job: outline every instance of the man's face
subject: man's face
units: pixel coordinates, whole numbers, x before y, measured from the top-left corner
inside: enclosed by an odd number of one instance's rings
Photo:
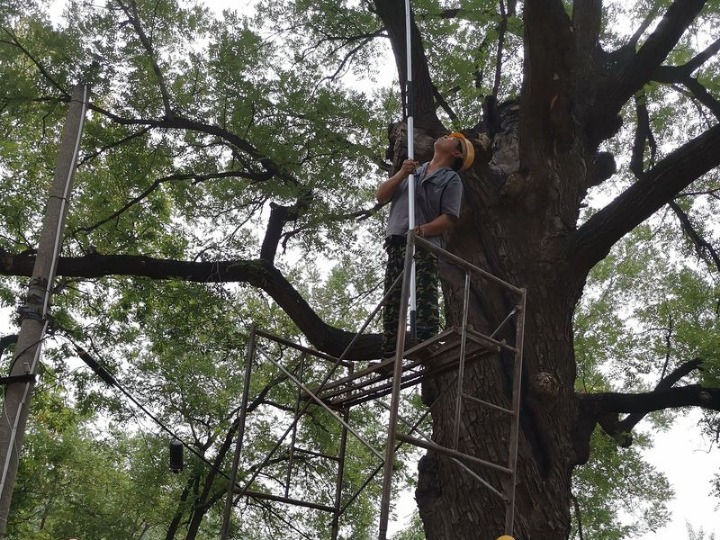
[[[437,139],[434,146],[436,151],[440,149],[447,153],[458,157],[462,157],[462,142],[457,138],[446,135],[438,139]]]

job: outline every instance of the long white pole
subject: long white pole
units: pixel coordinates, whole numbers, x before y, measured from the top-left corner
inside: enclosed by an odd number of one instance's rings
[[[398,324],[397,337],[399,347],[396,351],[392,382],[392,392],[389,422],[384,461],[383,481],[378,540],[387,540],[387,533],[389,521],[389,512],[392,482],[397,420],[401,387],[402,369],[401,365],[406,334],[407,322],[407,311],[410,310],[411,332],[415,336],[415,269],[412,254],[408,252],[415,249],[415,243],[408,237],[404,266],[405,279],[410,271],[410,280],[403,279],[402,286],[400,308],[400,319]],[[410,0],[405,0],[406,18],[407,78],[406,94],[407,122],[408,159],[414,160],[414,148],[413,99],[411,55],[411,21]],[[408,179],[408,212],[409,228],[408,235],[412,234],[415,225],[414,204],[415,191],[414,186],[414,174],[409,174]]]
[[[411,11],[410,0],[405,0],[406,22],[406,50],[407,72],[406,97],[407,109],[407,133],[408,159],[414,160],[414,94],[412,72],[411,29]],[[415,265],[413,256],[413,261],[410,278],[410,299],[409,304],[411,331],[411,336],[416,337],[416,298]],[[408,178],[408,210],[409,232],[414,230],[415,226],[415,174],[410,174]],[[411,249],[415,250],[415,245],[413,241]]]

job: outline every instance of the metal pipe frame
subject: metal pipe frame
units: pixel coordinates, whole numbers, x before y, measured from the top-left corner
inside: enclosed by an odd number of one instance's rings
[[[394,288],[404,281],[404,272],[394,282],[379,304],[366,319],[361,328],[356,334],[338,359],[321,352],[311,349],[256,328],[253,324],[251,332],[253,347],[248,350],[247,366],[251,365],[256,355],[257,343],[257,335],[294,349],[328,361],[334,362],[332,367],[318,388],[323,388],[339,365],[352,369],[354,363],[343,360],[348,352],[379,312]],[[240,491],[238,498],[252,492],[248,489],[279,448],[292,427],[299,421],[299,417],[306,412],[310,404],[309,400],[304,405],[301,411],[297,414],[291,427],[281,436],[262,462],[256,469],[250,479]],[[365,440],[356,435],[363,444],[382,460],[382,456]],[[246,403],[242,409],[242,423],[240,429],[244,432],[246,420],[245,413],[247,407]],[[249,388],[251,373],[246,369],[244,385]],[[321,402],[312,392],[305,388],[306,392],[313,397],[316,401]],[[231,502],[227,502],[226,507],[226,512],[229,517]],[[240,444],[237,448],[237,459],[239,464]],[[270,358],[271,362],[280,368],[280,365]],[[235,490],[234,481],[229,484]],[[349,425],[343,425],[343,429],[349,428]],[[220,540],[225,540],[227,536],[222,536]],[[344,507],[339,513],[344,513]],[[328,409],[330,413],[334,415],[332,411]],[[334,507],[333,512],[337,513]]]
[[[380,519],[379,540],[386,540],[388,525],[394,454],[405,443],[446,455],[489,490],[506,501],[505,534],[512,535],[513,528],[519,435],[519,411],[526,296],[526,290],[518,288],[428,242],[409,231],[407,237],[405,267],[391,288],[397,287],[402,278],[402,288],[396,352],[393,362],[393,375],[390,387],[391,401],[389,408],[388,436],[384,457],[350,426],[350,407],[377,398],[374,390],[365,390],[366,394],[343,402],[341,418],[325,401],[328,397],[322,393],[335,370],[341,365],[351,371],[351,375],[329,386],[330,394],[336,396],[350,393],[357,388],[340,385],[349,385],[355,377],[373,372],[372,367],[352,374],[353,362],[343,359],[386,302],[389,291],[371,314],[338,359],[257,329],[253,331],[257,335],[335,364],[314,392],[259,346],[253,346],[252,359],[258,351],[286,375],[304,393],[301,398],[309,398],[302,407],[296,405],[294,423],[282,436],[239,494],[277,501],[333,513],[332,540],[337,540],[339,532],[339,518],[379,472],[383,469],[383,482]],[[423,247],[465,270],[465,282],[462,323],[460,330],[460,355],[458,362],[458,386],[454,432],[454,449],[439,446],[419,431],[427,441],[398,432],[398,420],[410,425],[399,413],[400,390],[414,385],[431,372],[422,370],[403,377],[403,361],[408,311],[410,278],[415,245]],[[286,485],[286,498],[249,490],[258,474],[276,452],[290,431],[296,428],[300,418],[312,403],[320,405],[342,425],[340,457],[322,456],[338,461],[334,507],[289,498]],[[459,443],[459,424],[458,411],[462,413],[462,399],[467,399],[512,415],[508,468],[457,451]],[[491,352],[508,351],[514,355],[512,411],[466,394],[462,391],[468,339]],[[467,326],[471,273],[479,275],[519,296],[520,302],[504,319],[491,337],[469,330]],[[341,499],[348,432],[353,434],[382,462],[343,506]],[[471,470],[464,462],[476,464],[508,475],[503,494]],[[515,347],[494,339],[495,335],[515,316],[517,316]],[[411,434],[429,414],[429,409],[417,423]],[[407,367],[422,365],[422,360]],[[383,395],[387,394],[388,385],[384,385]],[[450,335],[455,329],[438,335]],[[456,364],[448,361],[448,370]],[[449,354],[453,347],[448,347],[445,352]],[[478,356],[479,350],[470,354]],[[248,381],[251,374],[245,374]]]
[[[289,447],[288,461],[285,486],[285,497],[289,496],[292,468],[295,450],[295,445],[297,438],[297,420],[293,424],[290,444]],[[302,396],[302,392],[300,388],[298,388],[294,407],[294,417],[297,419],[299,415],[300,404]],[[307,353],[303,352],[300,357],[300,360],[298,368],[300,381],[303,379],[304,371],[304,366]]]
[[[333,363],[338,362],[339,359],[330,355],[314,350],[278,336],[269,333],[261,329],[257,329],[256,332],[258,336],[271,340],[299,351]],[[340,360],[340,366],[349,367],[353,364],[348,361],[344,361]]]
[[[313,451],[302,448],[295,447],[294,452],[297,454],[304,454],[309,456],[321,458],[330,460],[334,461],[338,461],[340,458],[336,456],[329,455]]]
[[[461,268],[468,270],[473,274],[477,274],[511,291],[518,296],[522,296],[524,289],[515,286],[488,272],[441,248],[421,237],[415,236],[415,242],[417,246],[420,246],[434,253],[443,259],[453,263]]]
[[[509,475],[513,472],[508,468],[496,464],[461,452],[450,448],[445,447],[433,442],[423,440],[401,433],[397,433],[396,438],[401,441],[433,451],[446,456],[463,460]]]
[[[463,308],[461,332],[460,358],[458,368],[458,378],[456,404],[453,438],[453,448],[459,451],[459,443],[460,421],[462,410],[462,400],[464,392],[465,351],[466,347],[467,326],[469,302],[470,284],[470,274],[467,270],[465,273],[465,281],[463,301]]]
[[[257,337],[255,325],[251,325],[247,349],[246,367],[245,371],[243,391],[238,419],[238,431],[236,444],[229,481],[223,518],[223,522],[220,535],[220,540],[227,540],[229,528],[229,522],[233,504],[233,496],[235,487],[246,423],[247,406],[249,393],[249,388],[252,370],[252,361],[255,356],[255,351]]]
[[[332,506],[324,505],[307,501],[274,495],[267,493],[249,490],[246,490],[243,495],[257,499],[264,499],[302,507],[304,507],[329,513],[333,513],[336,509]]]
[[[275,365],[279,369],[293,382],[297,385],[320,406],[335,418],[342,426],[346,428],[362,443],[382,461],[384,456],[379,452],[347,423],[342,418],[338,417],[337,413],[326,404],[318,397],[305,385],[300,381],[289,371],[283,366],[268,355],[265,355],[265,358]],[[307,409],[308,401],[301,412],[304,413]],[[297,424],[297,419],[291,425]]]
[[[511,409],[507,409],[486,401],[464,393],[463,398],[474,402],[494,410],[504,413],[513,415],[513,412]]]
[[[382,301],[367,318],[361,328],[356,334],[347,346],[340,357],[336,359],[329,355],[302,346],[260,330],[254,330],[258,335],[300,351],[302,351],[327,360],[335,361],[329,372],[319,386],[321,388],[327,383],[334,372],[341,363],[343,363],[345,357],[359,337],[369,325],[384,303],[390,294],[390,290],[385,295]],[[292,425],[279,439],[261,464],[256,470],[240,493],[240,498],[246,492],[257,477],[260,471],[264,468],[275,453],[279,448],[292,427]],[[370,448],[372,452],[379,456],[382,461],[382,456],[360,437],[361,442]],[[395,281],[391,287],[391,290],[398,285],[404,274],[401,274]],[[303,405],[300,415],[304,414],[310,404],[309,400]],[[304,388],[308,394],[312,396],[315,401],[322,402],[310,390]],[[272,363],[279,367],[281,366],[268,356],[266,356]],[[253,357],[247,361],[254,360],[255,349],[253,349]],[[298,422],[298,417],[295,417],[294,423]],[[403,284],[407,281],[403,279]],[[291,380],[295,378],[290,376]],[[353,364],[346,364],[350,366]]]
[[[507,501],[506,496],[477,474],[460,460],[456,458],[451,457],[449,458],[467,473],[494,494],[504,501]],[[430,408],[421,416],[421,419],[412,426],[401,414],[399,417],[400,421],[410,428],[409,434],[416,432],[426,441],[431,441],[431,438],[425,433],[419,429],[419,426],[430,413]],[[380,401],[379,403],[386,408],[389,408],[384,402]]]
[[[346,510],[372,480],[380,470],[384,468],[384,463],[381,463],[366,479],[365,481],[355,493],[351,496],[342,509],[342,514]],[[428,410],[421,415],[420,419],[416,421],[416,423],[412,425],[400,415],[398,413],[398,418],[404,423],[410,427],[411,432],[418,430],[418,428],[431,412]],[[388,410],[390,410],[390,406],[379,400],[379,404]],[[400,442],[395,445],[395,452],[401,448],[404,443]]]
[[[336,478],[336,484],[334,504],[334,512],[331,524],[331,540],[337,540],[339,533],[339,520],[342,514],[342,491],[345,468],[345,461],[347,450],[348,429],[344,426],[350,424],[350,409],[346,408],[343,414],[343,419],[345,423],[342,428],[341,435],[339,454],[338,468]]]
[[[511,427],[509,450],[508,466],[512,471],[507,491],[509,495],[506,505],[506,511],[505,534],[512,537],[513,531],[517,476],[517,457],[519,441],[520,406],[524,339],[524,330],[526,310],[527,294],[523,289],[517,309],[519,313],[516,325],[516,343],[517,351],[515,355],[513,382],[513,394],[512,399],[513,419]]]
[[[489,337],[494,338],[498,333],[512,318],[516,313],[518,309],[514,308],[516,309],[511,310],[505,318],[492,333]]]
[[[378,366],[374,366],[355,373],[353,377],[346,377],[317,390],[316,394],[331,405],[341,407],[358,405],[372,399],[382,397],[390,393],[392,384],[390,381],[381,382],[381,378],[363,379],[365,375],[374,374]],[[415,385],[424,377],[441,373],[452,369],[459,361],[459,355],[457,360],[445,363],[440,366],[428,368],[424,366],[424,360],[415,360],[405,364],[403,369],[402,388],[406,388]],[[465,354],[466,361],[474,360],[483,355],[509,348],[500,343],[477,338],[469,329],[466,337],[475,344],[483,348]],[[433,353],[438,357],[450,351],[455,345],[449,346],[445,344]],[[441,340],[454,333],[453,329],[444,331],[432,340]],[[406,356],[411,355],[414,348],[405,351]],[[348,396],[348,392],[352,392],[353,396]]]
[[[386,540],[389,517],[389,510],[392,486],[392,472],[394,457],[394,450],[396,431],[396,426],[401,388],[402,364],[407,323],[408,297],[410,285],[410,280],[406,278],[410,273],[413,261],[414,243],[415,235],[410,231],[407,236],[404,270],[404,276],[402,288],[397,335],[397,343],[394,368],[390,416],[389,420],[384,469],[379,532],[379,540]]]

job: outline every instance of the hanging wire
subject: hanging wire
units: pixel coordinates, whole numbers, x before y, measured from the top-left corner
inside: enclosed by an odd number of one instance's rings
[[[110,387],[115,387],[164,431],[173,437],[173,440],[179,441],[185,448],[219,474],[229,480],[229,476],[191,446],[185,442],[170,428],[149,410],[127,390],[125,389],[115,377],[83,348],[68,338],[72,344],[81,360]]]

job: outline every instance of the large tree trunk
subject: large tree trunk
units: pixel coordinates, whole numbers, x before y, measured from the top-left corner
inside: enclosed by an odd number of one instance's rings
[[[569,530],[570,484],[573,467],[580,461],[573,443],[577,412],[574,389],[575,373],[571,320],[583,281],[567,269],[554,244],[563,236],[563,217],[557,200],[540,199],[548,190],[535,190],[532,185],[563,182],[559,176],[546,171],[577,168],[568,158],[548,160],[553,166],[534,175],[517,173],[517,138],[513,136],[512,106],[505,118],[508,130],[495,136],[494,152],[503,162],[489,154],[481,156],[472,172],[464,177],[466,191],[464,212],[448,246],[453,253],[528,291],[523,379],[523,394],[515,527],[517,537],[547,540],[566,538]],[[465,538],[493,540],[503,533],[505,514],[504,503],[452,460],[430,453],[420,463],[420,480],[416,495],[428,539]],[[506,466],[508,458],[509,418],[465,399],[460,428],[460,451]],[[510,408],[513,357],[499,355],[471,363],[466,373],[464,392]],[[452,447],[455,407],[455,374],[450,373],[425,383],[424,393],[429,404],[439,396],[432,408],[434,442]],[[472,294],[469,324],[490,334],[512,307],[514,299],[490,286],[476,285]],[[460,324],[462,304],[462,275],[448,266],[442,267],[448,324]],[[473,465],[474,471],[499,489],[504,478]],[[497,167],[515,167],[500,186]],[[533,384],[536,380],[551,381],[550,386]],[[509,329],[506,338],[514,341],[514,329]]]
[[[579,102],[574,70],[576,58],[592,49],[596,42],[576,43],[569,19],[561,3],[531,0],[524,4],[524,18],[535,22],[526,26],[525,82],[519,103],[505,104],[495,117],[501,121],[483,124],[467,132],[475,144],[477,156],[474,168],[462,176],[465,188],[464,211],[447,247],[455,254],[513,284],[528,289],[525,331],[525,344],[515,531],[516,537],[535,540],[558,540],[567,538],[570,527],[571,474],[575,465],[584,460],[585,444],[576,444],[578,408],[574,391],[575,373],[572,333],[572,315],[589,267],[571,268],[565,242],[576,229],[579,206],[595,163],[594,146],[582,134],[581,119],[590,99]],[[422,459],[416,496],[428,539],[495,539],[504,532],[505,508],[500,499],[450,459],[431,452]],[[494,463],[508,464],[509,419],[485,407],[464,400],[460,429],[459,450]],[[512,359],[500,354],[469,365],[463,391],[481,399],[510,407]],[[455,411],[455,374],[449,373],[424,383],[423,395],[432,406],[433,438],[439,445],[452,447]],[[512,307],[513,298],[476,282],[468,324],[490,334]],[[448,324],[460,324],[462,300],[462,278],[450,266],[442,269]],[[504,478],[472,465],[477,474],[499,488]],[[375,0],[386,26],[394,26],[386,1]],[[440,134],[428,120],[415,139],[433,138]],[[585,26],[593,25],[593,8],[588,4]],[[423,58],[422,49],[417,49],[414,63]],[[393,145],[399,155],[402,145]],[[514,339],[512,328],[506,338]]]

